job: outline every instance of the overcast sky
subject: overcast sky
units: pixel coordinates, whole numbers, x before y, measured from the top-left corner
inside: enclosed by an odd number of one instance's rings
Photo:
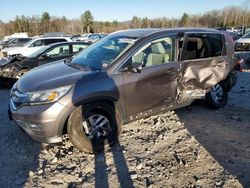
[[[16,15],[26,15],[24,16],[41,15],[45,11],[49,12],[51,16],[56,16],[60,17],[64,15],[69,19],[74,18],[79,18],[82,13],[87,10],[91,11],[93,15],[95,20],[102,21],[110,21],[114,20],[123,21],[129,20],[135,15],[141,17],[156,18],[160,17],[179,18],[185,12],[192,14],[203,13],[210,10],[217,9],[222,9],[229,6],[242,6],[243,0],[173,0],[104,0],[37,0],[0,0],[1,6],[0,19],[5,22],[10,20],[14,20]]]

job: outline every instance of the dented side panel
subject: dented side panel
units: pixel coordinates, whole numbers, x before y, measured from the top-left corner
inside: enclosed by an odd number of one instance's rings
[[[208,52],[212,53],[211,45],[208,39],[206,39],[206,35],[211,35],[211,33],[187,33],[184,38],[184,43],[182,52],[181,57],[186,60],[181,61],[181,72],[180,81],[178,85],[178,102],[180,103],[184,101],[197,99],[204,98],[208,90],[213,86],[222,81],[226,79],[229,73],[232,66],[232,55],[233,51],[228,43],[225,44],[225,40],[223,35],[221,35],[222,46],[221,47],[221,56],[209,57],[209,55],[205,53]],[[199,50],[205,54],[199,58]],[[188,47],[188,43],[191,44]],[[217,33],[217,38],[219,38],[218,35]],[[219,40],[215,41],[218,42]],[[186,53],[192,53],[190,54]]]
[[[210,88],[214,85],[218,83],[226,78],[230,70],[230,65],[228,61],[229,61],[227,57],[220,57],[216,58],[202,59],[186,61],[182,62],[182,76],[180,88],[182,90],[190,90],[199,89],[206,90]]]

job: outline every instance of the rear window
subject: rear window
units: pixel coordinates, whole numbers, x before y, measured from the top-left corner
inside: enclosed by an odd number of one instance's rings
[[[206,34],[200,34],[194,33],[196,34],[189,34],[186,39],[184,43],[184,48],[182,56],[182,60],[198,59],[205,58],[221,56],[222,54],[223,49],[222,36],[221,34],[210,34],[212,33]]]

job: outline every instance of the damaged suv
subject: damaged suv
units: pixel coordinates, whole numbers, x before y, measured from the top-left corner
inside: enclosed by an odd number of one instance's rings
[[[153,114],[182,107],[190,104],[197,99],[205,99],[210,108],[220,108],[227,104],[228,93],[236,82],[237,76],[235,68],[234,51],[234,45],[232,41],[219,31],[208,29],[139,29],[119,31],[111,34],[92,45],[74,57],[61,62],[43,66],[33,70],[23,76],[13,87],[11,91],[10,108],[10,115],[15,121],[22,128],[35,140],[50,143],[62,142],[62,134],[67,133],[74,146],[83,151],[92,152],[99,149],[104,144],[112,144],[116,142],[121,131],[122,125],[137,119],[146,117]]]

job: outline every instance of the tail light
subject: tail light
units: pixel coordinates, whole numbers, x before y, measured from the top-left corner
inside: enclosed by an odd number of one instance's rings
[[[236,62],[235,63],[234,69],[238,71],[242,72],[244,60],[243,58],[237,58]]]

